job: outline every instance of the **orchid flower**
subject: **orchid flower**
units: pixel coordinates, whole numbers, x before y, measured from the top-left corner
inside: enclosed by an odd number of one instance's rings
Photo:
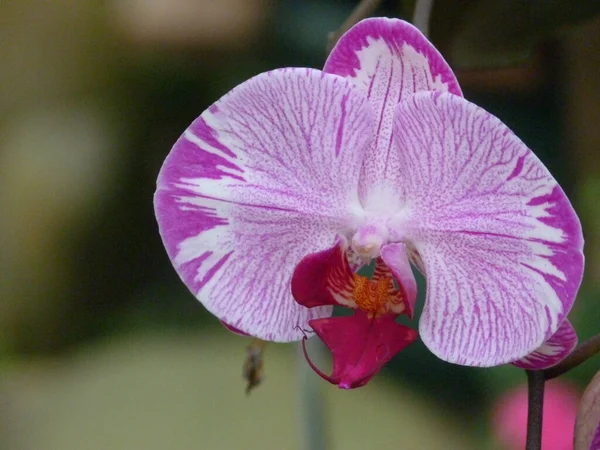
[[[174,145],[159,174],[154,206],[163,242],[179,276],[201,303],[233,330],[269,341],[290,342],[316,333],[333,353],[333,372],[329,377],[313,366],[321,376],[345,389],[365,385],[392,356],[418,337],[415,331],[395,322],[399,314],[413,315],[418,290],[410,264],[424,274],[427,283],[425,305],[418,324],[422,342],[443,361],[472,366],[493,366],[525,359],[525,365],[572,345],[572,329],[566,320],[581,281],[583,268],[581,224],[561,188],[533,152],[497,118],[464,99],[453,72],[433,45],[412,25],[397,19],[375,18],[360,21],[339,40],[322,70],[289,67],[257,75],[233,89],[200,115]],[[334,305],[352,309],[352,316],[330,317]],[[370,265],[375,270],[371,279],[358,274],[359,268]],[[552,347],[544,344],[555,335]]]

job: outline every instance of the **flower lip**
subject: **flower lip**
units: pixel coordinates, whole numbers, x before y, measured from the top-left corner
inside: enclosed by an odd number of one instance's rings
[[[299,304],[309,308],[330,305],[361,309],[372,316],[379,316],[386,313],[402,314],[407,313],[411,318],[416,296],[416,284],[402,244],[389,244],[382,247],[385,257],[376,259],[374,273],[372,279],[353,273],[348,261],[350,250],[347,240],[344,236],[338,235],[335,246],[326,250],[305,256],[296,267],[291,280],[292,295]],[[385,261],[387,257],[390,267]]]
[[[404,310],[404,306],[402,302],[402,297],[394,295],[396,291],[390,276],[381,277],[375,280],[371,280],[366,277],[356,274],[353,277],[354,283],[353,296],[357,307],[367,313],[369,317],[377,317],[389,311],[395,306],[400,306],[399,312],[393,311],[398,314]]]
[[[416,289],[416,284],[404,288],[402,284],[407,278],[403,272],[404,268],[397,261],[397,251],[404,251],[401,244],[383,246],[394,265],[394,270],[390,269],[381,257],[377,258],[372,279],[351,272],[348,262],[349,249],[347,240],[343,236],[339,236],[334,247],[318,253],[306,256],[298,265],[292,278],[292,292],[299,304],[310,307],[332,304],[354,309],[353,316],[335,317],[310,320],[309,324],[329,349],[333,357],[333,370],[331,375],[326,375],[311,361],[303,342],[304,352],[308,363],[315,372],[325,380],[342,388],[351,389],[364,385],[397,353],[417,338],[416,331],[395,322],[397,315],[412,312],[412,303],[407,302],[407,295]],[[398,288],[393,284],[395,272],[405,276],[398,279]]]
[[[376,265],[375,276],[377,276],[377,272],[384,270],[387,276],[392,276],[398,284],[399,294],[402,299],[402,304],[408,317],[412,319],[414,313],[417,296],[417,284],[408,257],[407,246],[402,243],[393,243],[382,246],[381,255],[381,259],[382,263]]]
[[[292,295],[297,303],[308,308],[331,305],[354,307],[355,303],[352,299],[353,284],[352,286],[353,272],[349,264],[347,255],[348,245],[346,238],[342,235],[338,235],[334,246],[326,250],[305,256],[297,265],[292,275],[291,284]]]
[[[417,339],[417,331],[395,322],[396,314],[387,314],[371,319],[368,314],[358,308],[352,316],[334,317],[312,320],[309,324],[333,354],[333,370],[330,376],[323,373],[311,360],[306,350],[305,342],[306,336],[303,342],[303,349],[306,360],[314,371],[325,380],[343,389],[351,389],[363,386],[396,354]]]

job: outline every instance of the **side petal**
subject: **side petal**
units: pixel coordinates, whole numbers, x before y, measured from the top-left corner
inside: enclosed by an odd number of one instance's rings
[[[431,91],[450,92],[457,95],[462,95],[459,85],[451,69],[442,56],[416,27],[399,19],[379,18],[371,18],[361,21],[341,37],[326,61],[324,71],[342,76],[353,83],[366,94],[374,109],[376,137],[366,158],[361,181],[361,197],[365,198],[380,194],[380,184],[396,172],[400,163],[397,152],[392,143],[393,116],[396,105],[406,97],[420,91]]]
[[[570,354],[577,344],[578,339],[574,329],[567,319],[561,325],[555,334],[554,334],[541,346],[533,352],[525,357],[512,363],[514,366],[529,370],[542,370],[557,364]]]
[[[349,210],[356,208],[358,179],[363,156],[372,138],[372,110],[365,97],[348,82],[340,77],[309,69],[282,69],[259,75],[236,87],[196,119],[176,143],[161,169],[155,201],[155,209],[161,235],[169,256],[182,280],[207,309],[234,328],[265,340],[285,341],[301,339],[310,319],[330,315],[330,307],[309,310],[293,301],[289,285],[293,269],[304,256],[330,247],[337,231],[347,225]]]
[[[310,308],[327,305],[335,305],[356,307],[353,297],[354,282],[352,269],[347,258],[349,248],[346,237],[338,236],[336,244],[330,249],[305,256],[294,270],[291,282],[291,291],[294,298],[300,305]]]
[[[583,269],[583,241],[580,223],[564,192],[538,158],[500,120],[473,104],[455,95],[425,92],[416,94],[398,106],[395,121],[395,140],[402,158],[402,169],[397,173],[396,183],[403,192],[404,210],[392,220],[395,231],[414,246],[422,260],[428,285],[426,305],[420,320],[420,333],[426,346],[441,359],[464,365],[489,366],[507,363],[521,358],[535,350],[558,329],[571,308],[581,281]]]
[[[385,263],[390,269],[395,279],[402,294],[403,301],[406,306],[406,314],[412,319],[414,312],[417,295],[417,285],[407,256],[406,247],[403,243],[393,243],[381,247],[381,257]]]

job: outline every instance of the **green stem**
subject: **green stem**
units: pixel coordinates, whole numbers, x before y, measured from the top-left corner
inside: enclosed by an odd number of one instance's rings
[[[543,412],[545,377],[544,371],[532,371],[526,370],[528,382],[528,410],[527,427],[526,450],[541,450],[542,436]]]
[[[548,380],[559,376],[567,372],[581,364],[593,356],[600,352],[600,334],[598,334],[577,346],[570,354],[569,356],[560,363],[544,371],[545,379]]]

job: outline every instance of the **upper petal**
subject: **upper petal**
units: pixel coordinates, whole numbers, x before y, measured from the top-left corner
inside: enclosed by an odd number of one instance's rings
[[[458,96],[428,92],[415,94],[397,107],[394,136],[403,162],[395,183],[404,191],[405,210],[394,225],[396,233],[411,241],[422,260],[427,279],[427,300],[420,324],[420,333],[425,344],[441,359],[467,365],[490,366],[516,360],[535,350],[556,331],[571,308],[581,281],[583,269],[583,240],[579,221],[563,191],[537,157],[499,120],[482,109]]]
[[[529,370],[543,370],[559,363],[570,354],[577,344],[578,339],[574,329],[568,320],[565,320],[554,334],[537,349],[530,354],[512,364],[517,367]]]
[[[450,67],[436,49],[419,30],[412,25],[399,19],[376,18],[362,20],[341,37],[326,61],[324,71],[342,76],[356,85],[366,94],[374,109],[376,138],[365,161],[361,183],[361,198],[367,198],[379,192],[379,184],[390,177],[398,170],[399,160],[397,152],[392,143],[393,116],[396,105],[408,95],[421,91],[431,91],[450,92],[458,95],[462,95],[457,81]]]
[[[176,143],[161,169],[155,201],[155,209],[162,238],[170,258],[183,281],[207,309],[234,328],[263,339],[285,341],[301,338],[309,320],[330,314],[330,307],[307,309],[293,301],[289,286],[293,269],[303,256],[330,247],[338,230],[347,224],[348,212],[357,201],[357,182],[364,153],[372,138],[372,110],[364,95],[343,78],[309,69],[282,69],[259,75],[236,87],[197,118]]]

